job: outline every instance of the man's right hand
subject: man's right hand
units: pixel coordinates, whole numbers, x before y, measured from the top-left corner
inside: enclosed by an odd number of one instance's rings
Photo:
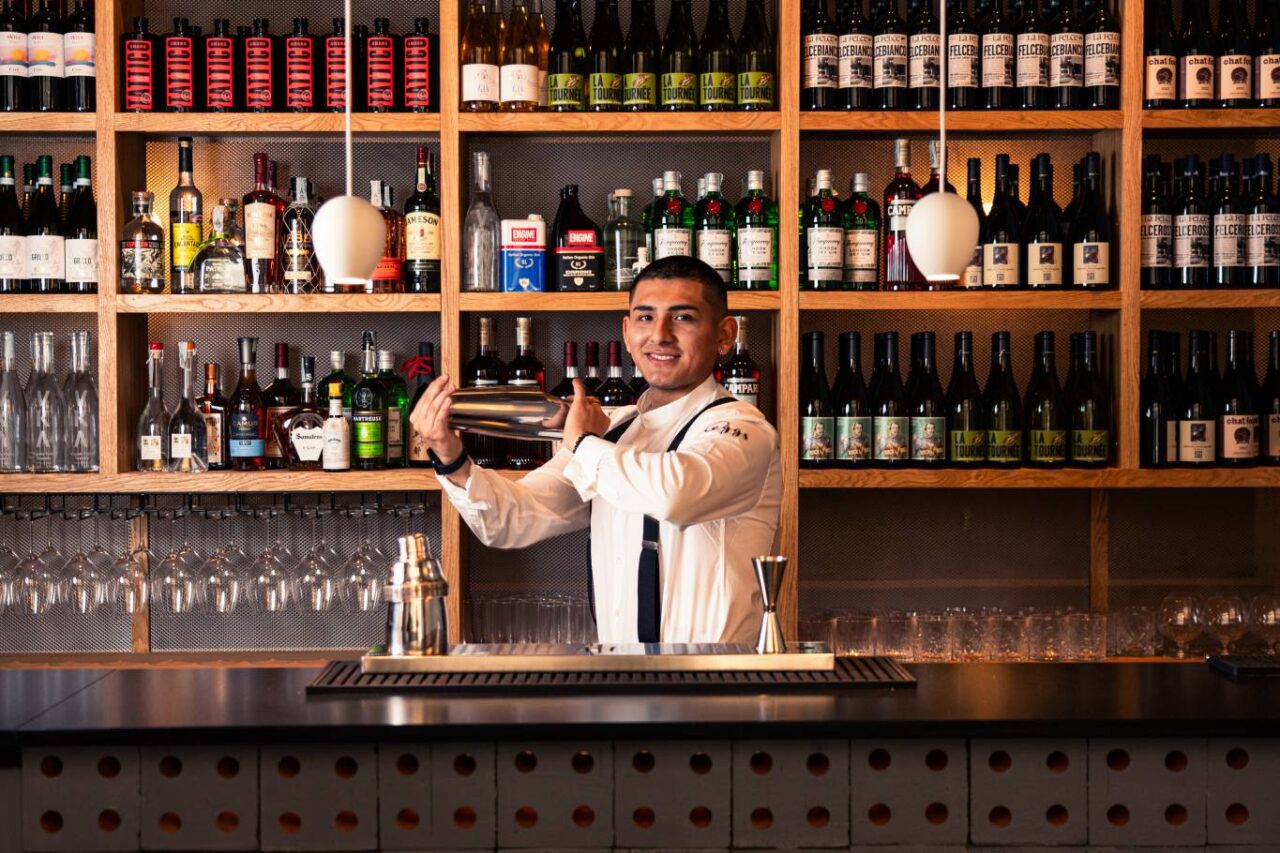
[[[448,377],[441,375],[430,384],[410,414],[411,427],[426,439],[428,445],[442,463],[451,463],[461,455],[464,449],[460,434],[449,427],[449,414],[452,403],[452,395],[456,388]],[[462,475],[464,483],[468,465],[455,474]]]

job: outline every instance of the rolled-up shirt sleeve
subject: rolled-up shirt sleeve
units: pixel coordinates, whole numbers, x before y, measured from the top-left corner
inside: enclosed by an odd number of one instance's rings
[[[465,486],[458,486],[444,477],[437,477],[443,490],[474,534],[487,546],[504,549],[525,547],[561,534],[585,528],[590,521],[590,506],[563,473],[570,456],[568,450],[561,450],[550,462],[516,481],[509,480],[494,471],[473,465]]]

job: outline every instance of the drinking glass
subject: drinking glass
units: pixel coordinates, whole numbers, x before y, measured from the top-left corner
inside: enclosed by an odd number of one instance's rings
[[[59,574],[48,567],[37,553],[32,553],[25,556],[15,569],[15,595],[20,612],[28,616],[41,616],[47,614],[60,603],[62,596],[62,583]]]
[[[1028,644],[1028,658],[1037,661],[1058,661],[1064,659],[1066,614],[1031,612],[1026,617]]]
[[[337,582],[330,573],[320,554],[313,550],[303,556],[295,569],[297,580],[296,594],[299,607],[303,612],[320,613],[327,611],[337,598]]]
[[[124,614],[132,614],[145,611],[149,605],[149,583],[146,568],[136,552],[128,551],[119,556],[112,565],[111,574],[112,593],[117,609]]]
[[[839,615],[832,619],[824,620],[829,627],[830,643],[835,654],[845,656],[871,656],[876,654],[876,618],[872,615],[853,613]]]
[[[163,610],[174,615],[180,615],[192,612],[196,608],[198,586],[195,575],[188,569],[180,552],[176,550],[169,553],[159,566],[157,586]]]
[[[1199,637],[1203,630],[1203,618],[1200,600],[1195,596],[1187,594],[1174,594],[1168,596],[1162,601],[1159,612],[1159,621],[1161,633],[1175,645],[1177,659],[1185,659],[1187,645]]]
[[[1275,656],[1277,646],[1280,642],[1280,592],[1263,592],[1254,597],[1251,603],[1250,614],[1250,628],[1267,646],[1267,654]]]
[[[1107,616],[1103,614],[1080,612],[1072,612],[1064,616],[1062,620],[1064,632],[1063,660],[1093,661],[1105,659],[1107,652]]]
[[[884,616],[878,616],[875,621],[876,647],[880,655],[907,660],[913,659],[917,654],[916,620],[913,614],[892,613]]]
[[[956,624],[948,615],[939,613],[927,613],[917,616],[916,620],[918,644],[916,660],[924,662],[948,662],[954,658],[956,646]]]
[[[1221,654],[1226,655],[1230,653],[1230,644],[1243,638],[1247,630],[1247,610],[1244,602],[1239,596],[1226,594],[1210,596],[1205,602],[1203,613],[1205,628],[1211,637],[1221,645]]]
[[[1148,607],[1132,606],[1111,612],[1108,623],[1110,638],[1110,647],[1112,654],[1119,656],[1150,657],[1157,653],[1158,639],[1155,611]]]
[[[15,570],[21,559],[17,553],[5,543],[0,543],[0,611],[15,605]]]
[[[985,642],[989,643],[992,653],[992,659],[1002,661],[1022,661],[1027,659],[1029,651],[1028,618],[1021,613],[996,613],[988,616],[984,621],[984,636],[989,637]]]
[[[956,645],[955,652],[955,660],[970,662],[988,660],[992,657],[992,648],[990,644],[990,634],[985,629],[987,611],[971,611],[964,608],[950,608],[946,612],[955,624]]]

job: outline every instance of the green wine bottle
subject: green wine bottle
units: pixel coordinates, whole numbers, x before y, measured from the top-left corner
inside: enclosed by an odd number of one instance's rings
[[[727,5],[727,0],[712,0],[708,9],[708,14],[699,48],[700,69],[699,106],[703,111],[723,111],[735,109],[736,103],[735,82],[736,47],[732,34]]]
[[[622,108],[622,88],[623,80],[620,70],[620,65],[623,42],[618,19],[618,0],[597,0],[589,47],[590,76],[588,82],[588,109],[592,111],[613,111]]]
[[[660,66],[661,109],[669,111],[689,111],[698,107],[698,47],[692,17],[691,0],[673,0],[666,32],[662,43]]]
[[[660,42],[656,25],[653,0],[634,0],[631,8],[632,16],[631,23],[623,53],[623,90],[622,95],[623,109],[630,111],[646,111],[657,109],[658,67],[660,51]]]
[[[765,111],[775,109],[776,89],[775,56],[772,39],[763,0],[748,0],[743,26],[738,40],[736,61],[737,79],[737,105],[739,109],[749,111]]]
[[[587,58],[586,39],[582,28],[580,0],[557,0],[556,24],[550,45],[547,81],[547,110],[561,112],[582,111],[586,108]]]

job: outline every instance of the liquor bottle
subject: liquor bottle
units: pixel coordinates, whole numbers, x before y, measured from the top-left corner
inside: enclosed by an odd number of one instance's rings
[[[135,191],[132,195],[134,217],[125,225],[120,244],[121,293],[163,293],[165,286],[163,242],[164,238],[163,229],[155,220],[152,214],[153,194],[147,191]],[[5,159],[0,157],[0,181],[3,180]],[[25,270],[25,256],[21,267]],[[26,239],[24,235],[23,242],[24,253]]]
[[[840,85],[840,26],[828,17],[826,0],[805,0],[803,12],[801,108],[805,110],[827,110],[836,108],[838,89]]]
[[[969,158],[967,162],[967,195],[966,199],[974,210],[979,224],[979,235],[985,227],[986,214],[983,208],[981,189],[981,160],[977,158]],[[958,286],[964,289],[977,289],[983,287],[983,248],[980,240],[975,246],[973,255],[962,273]]]
[[[587,48],[581,17],[580,0],[556,0],[556,25],[551,37],[547,83],[547,109],[556,112],[583,111],[586,107],[586,88],[588,69],[586,52]]]
[[[286,204],[270,187],[269,156],[261,152],[254,154],[255,188],[244,196],[243,203],[246,239],[245,266],[248,290],[254,293],[278,292],[282,279],[280,225]]]
[[[576,341],[566,341],[564,345],[563,368],[563,375],[561,381],[548,392],[551,396],[570,402],[575,394],[573,380],[579,376],[579,372],[577,364],[578,358],[578,346]]]
[[[1179,36],[1179,86],[1181,106],[1190,109],[1202,109],[1214,106],[1216,92],[1215,79],[1217,39],[1209,17],[1207,0],[1184,0],[1182,24]]]
[[[656,109],[658,102],[658,90],[660,43],[656,24],[653,0],[633,0],[631,8],[631,24],[624,47],[621,65],[623,78],[622,89],[623,110],[642,111]]]
[[[383,251],[366,286],[366,293],[390,293],[403,291],[403,263],[405,252],[403,236],[404,217],[394,205],[394,189],[383,181],[374,179],[370,181],[370,202],[381,214],[384,224],[384,240]]]
[[[969,17],[968,0],[945,0],[948,17],[947,48],[947,87],[948,109],[965,110],[977,108],[980,100],[980,70],[981,40],[977,22]]]
[[[163,373],[164,351],[163,343],[153,341],[148,344],[147,365],[148,399],[139,417],[137,429],[137,470],[145,472],[161,472],[167,469],[167,445],[169,419],[163,400]],[[29,442],[37,440],[33,433]]]
[[[604,262],[604,289],[611,291],[629,291],[640,268],[639,255],[644,243],[644,233],[639,223],[632,215],[632,194],[630,189],[621,188],[613,191],[609,196],[609,219],[603,230]]]
[[[776,204],[769,199],[765,191],[763,170],[750,170],[747,174],[747,191],[736,207],[734,214],[736,229],[736,243],[734,263],[735,288],[745,290],[776,290],[778,286],[777,273],[777,253],[778,219]]]
[[[1009,109],[1015,106],[1014,45],[1015,41],[1012,24],[1005,18],[1005,0],[994,0],[991,7],[991,13],[987,16],[981,37],[983,105],[986,109]]]
[[[1173,231],[1172,206],[1164,191],[1162,177],[1162,163],[1159,155],[1153,154],[1146,157],[1144,165],[1143,192],[1140,233],[1141,243],[1140,280],[1142,289],[1159,289],[1169,287],[1172,279]]]
[[[773,36],[770,31],[763,0],[747,0],[744,21],[737,43],[735,60],[736,74],[736,103],[738,109],[746,111],[764,111],[776,109],[776,68]]]
[[[835,411],[824,365],[824,334],[819,331],[805,332],[802,337],[802,369],[800,379],[800,456],[799,465],[806,468],[827,467],[834,462]]]
[[[1251,196],[1244,200],[1247,232],[1246,243],[1246,284],[1255,287],[1280,287],[1280,203],[1273,192],[1273,168],[1270,154],[1261,153],[1254,156],[1255,175],[1252,185]]]
[[[622,343],[617,340],[610,340],[607,346],[608,374],[592,394],[600,401],[601,408],[606,415],[611,417],[618,409],[635,404],[636,399],[630,387],[622,377]]]
[[[706,21],[697,50],[699,70],[699,108],[706,111],[723,111],[736,109],[736,60],[737,48],[732,34],[727,0],[711,0]]]
[[[1021,231],[1017,216],[1010,199],[1008,155],[1001,154],[996,156],[995,169],[996,179],[994,195],[990,210],[983,221],[980,242],[983,252],[983,283],[986,288],[1006,289],[1019,287],[1020,270],[1020,249]],[[1061,281],[1060,269],[1061,260],[1057,257],[1059,285]]]
[[[277,434],[277,423],[282,417],[299,403],[299,391],[289,377],[289,348],[287,343],[277,342],[276,347],[276,377],[263,392],[263,402],[266,414],[266,427],[265,446],[266,468],[279,469],[286,467],[284,451]]]
[[[418,345],[418,356],[405,365],[406,379],[411,380],[416,379],[417,384],[412,400],[409,404],[408,411],[412,412],[431,383],[436,377],[433,342],[421,341]],[[429,444],[425,435],[416,430],[410,421],[408,426],[407,459],[409,467],[432,467],[432,462],[429,456]]]
[[[1215,287],[1238,287],[1245,283],[1246,275],[1245,263],[1248,219],[1245,203],[1237,194],[1237,169],[1234,155],[1227,153],[1218,158],[1218,193],[1208,200],[1211,220],[1212,244],[1212,263],[1210,268],[1209,285]]]
[[[1043,468],[1062,467],[1067,461],[1070,417],[1057,375],[1054,354],[1054,332],[1038,332],[1035,337],[1036,362],[1026,390],[1025,413],[1026,442],[1028,450],[1026,464],[1031,467]]]
[[[1075,0],[1061,0],[1059,12],[1050,37],[1050,106],[1055,109],[1077,109],[1083,106],[1084,67],[1085,63],[1084,48],[1085,37],[1076,10]]]
[[[400,78],[401,71],[398,67],[399,55],[399,38],[390,32],[390,19],[379,17],[374,19],[374,30],[364,42],[365,94],[364,101],[367,111],[375,113],[392,112],[401,106],[399,99],[400,90],[397,84]]]
[[[94,14],[90,0],[75,0],[72,11],[63,21],[63,47],[66,99],[66,108],[73,112],[94,112],[96,108],[96,46]]]
[[[1140,466],[1147,468],[1160,468],[1172,466],[1177,460],[1177,439],[1178,417],[1172,383],[1165,370],[1167,333],[1153,329],[1148,336],[1148,368],[1140,386]]]
[[[913,465],[920,467],[938,467],[946,464],[947,438],[947,412],[946,399],[936,372],[936,343],[933,331],[912,334],[911,343],[913,354],[912,365],[907,384],[907,410],[909,414],[910,458]]]
[[[895,142],[895,176],[886,188],[884,195],[884,268],[885,274],[884,289],[891,291],[909,290],[923,288],[925,281],[910,255],[906,231],[906,224],[915,202],[922,197],[919,187],[910,176],[910,140],[898,138]]]
[[[241,251],[232,241],[229,234],[232,215],[224,202],[215,206],[210,216],[211,224],[210,235],[200,246],[191,265],[194,277],[194,291],[201,293],[244,293],[246,289],[244,258]]]
[[[601,230],[582,210],[578,198],[578,185],[570,184],[561,189],[558,211],[553,224],[555,268],[554,289],[561,291],[596,291],[603,289],[604,275],[604,245]]]
[[[869,174],[860,172],[854,175],[851,184],[851,194],[844,208],[843,282],[845,290],[875,291],[879,284],[880,208],[869,194]]]
[[[309,182],[306,177],[294,175],[291,179],[291,200],[282,217],[281,225],[283,245],[282,250],[284,288],[288,293],[303,294],[320,292],[323,288],[323,272],[317,259],[313,238],[314,211],[309,196]]]
[[[1178,48],[1174,28],[1171,0],[1157,0],[1145,9],[1144,33],[1145,65],[1144,109],[1172,108],[1177,105]]]
[[[652,227],[653,260],[657,261],[672,255],[691,255],[693,250],[694,207],[683,197],[680,172],[666,170],[663,177],[664,197],[657,202]]]
[[[875,364],[870,384],[870,410],[873,420],[873,461],[879,467],[902,467],[910,462],[910,419],[905,395],[898,368],[898,332],[889,331],[875,334]]]
[[[845,15],[838,20],[839,29],[837,79],[838,93],[826,109],[841,108],[847,110],[863,110],[871,108],[874,98],[874,26],[863,15],[862,0],[851,0],[847,4]]]
[[[36,176],[34,163],[29,163],[23,165],[23,194],[21,208],[22,216],[25,222],[30,213],[31,200],[35,193],[35,186]]]
[[[698,107],[698,45],[694,27],[690,0],[673,0],[669,14],[666,31],[662,41],[659,64],[660,72],[659,86],[660,108],[667,111],[691,111]]]
[[[582,378],[585,390],[590,394],[594,396],[602,381],[599,365],[599,344],[594,341],[587,341],[585,347],[584,374]]]
[[[36,112],[61,111],[65,109],[66,91],[63,26],[58,14],[58,5],[47,0],[34,0],[30,16],[27,21],[28,43],[27,51],[28,73],[28,108]]]
[[[407,439],[409,435],[408,417],[410,411],[407,384],[395,371],[396,362],[394,353],[387,350],[378,350],[378,372],[377,377],[384,389],[387,409],[386,418],[386,467],[405,467],[407,460]]]
[[[273,424],[276,441],[282,450],[285,467],[291,470],[319,470],[322,466],[322,458],[325,446],[324,435],[325,419],[316,406],[315,373],[315,358],[304,356],[301,360],[301,396],[298,405],[286,412]],[[337,418],[345,425],[339,405]]]
[[[99,472],[98,396],[91,366],[90,332],[85,331],[69,332],[71,367],[62,387],[62,397],[66,407],[63,418],[66,471],[73,472]],[[0,423],[3,423],[3,403],[0,403]],[[4,442],[0,438],[0,456]],[[0,398],[5,393],[0,388]]]
[[[618,0],[596,0],[595,15],[588,48],[587,108],[592,111],[614,111],[622,108],[623,100],[622,54],[623,50],[623,39],[618,18]]]
[[[404,218],[405,260],[403,275],[405,291],[413,293],[439,293],[441,280],[440,221],[440,201],[435,186],[433,160],[426,146],[418,146],[416,154],[416,173],[415,192],[406,200]]]
[[[933,11],[933,0],[917,0],[918,14],[907,24],[910,32],[908,43],[908,97],[905,105],[909,108],[920,110],[938,110],[941,82],[941,43],[937,19]]]
[[[27,26],[19,0],[5,0],[0,5],[0,57],[6,58],[0,64],[0,111],[8,112],[26,110],[28,98]],[[129,54],[124,53],[126,68]]]
[[[477,354],[463,368],[463,387],[492,387],[502,384],[505,365],[496,357],[494,346],[494,322],[492,317],[480,317],[478,321],[478,334],[479,342]],[[464,443],[471,458],[475,464],[488,468],[495,468],[505,464],[505,453],[497,438],[469,433],[464,436]]]
[[[1072,364],[1065,394],[1071,411],[1070,418],[1069,464],[1074,467],[1106,467],[1110,461],[1111,439],[1111,404],[1109,391],[1100,374],[1097,363],[1097,333],[1092,330],[1079,333],[1073,344]]]
[[[202,39],[202,58],[205,71],[203,108],[210,112],[229,112],[242,109],[244,92],[242,63],[240,54],[243,48],[231,30],[230,20],[218,17],[213,23],[213,31]]]
[[[1223,0],[1219,15],[1219,43],[1215,78],[1217,83],[1217,106],[1224,108],[1246,108],[1252,105],[1254,92],[1251,77],[1254,62],[1253,49],[1253,32],[1243,0]]]
[[[203,202],[202,194],[193,182],[193,160],[192,137],[184,136],[178,138],[178,180],[169,197],[170,288],[172,293],[193,293],[196,289],[193,261],[202,242]]]
[[[240,365],[240,375],[227,406],[228,411],[229,457],[233,470],[262,470],[265,466],[265,443],[267,432],[267,416],[263,394],[256,379],[256,357],[257,337],[242,337],[238,339]]]
[[[1265,3],[1258,6],[1256,36],[1254,42],[1254,66],[1253,73],[1255,105],[1260,108],[1274,108],[1280,105],[1280,11],[1274,3]]]
[[[331,372],[320,382],[319,407],[327,411],[329,399],[329,390],[337,383],[342,400],[342,409],[349,422],[352,417],[352,393],[355,383],[354,379],[345,372],[345,352],[338,350],[331,350],[330,355]]]
[[[209,469],[206,459],[206,433],[203,419],[197,412],[192,400],[192,372],[194,367],[196,347],[194,341],[181,341],[178,345],[178,356],[182,380],[182,393],[177,406],[169,418],[166,438],[168,454],[165,470],[178,473],[202,473]]]
[[[1244,467],[1256,465],[1260,459],[1260,421],[1259,400],[1260,392],[1252,359],[1253,336],[1251,332],[1231,330],[1228,337],[1228,360],[1222,379],[1217,431],[1219,464],[1223,466]]]
[[[347,43],[344,32],[345,26],[345,18],[334,18],[331,33],[324,37],[323,71],[324,75],[324,109],[333,112],[342,112],[345,108],[349,90],[346,69]],[[468,54],[464,51],[459,51],[462,58],[464,75],[464,91],[466,76],[466,58]],[[462,109],[467,109],[466,103]]]
[[[840,290],[843,283],[844,218],[838,201],[833,194],[831,170],[819,169],[816,180],[817,194],[806,200],[802,207],[800,234],[803,266],[801,288],[811,290]]]
[[[721,193],[723,174],[711,172],[705,175],[706,193],[698,202],[695,209],[695,234],[696,256],[719,273],[726,286],[732,283],[734,254],[733,246],[734,210]]]
[[[930,178],[921,188],[922,197],[939,191],[941,184],[942,169],[940,161],[940,147],[937,140],[929,140],[928,145],[930,168]],[[946,185],[946,191],[952,193],[956,192],[955,188],[948,179]]]
[[[499,77],[499,90],[500,108],[505,111],[533,111],[539,107],[539,77],[537,36],[524,0],[517,0],[513,5],[510,24],[503,47]]]
[[[1106,289],[1111,286],[1110,269],[1110,247],[1112,231],[1109,217],[1101,190],[1101,169],[1100,154],[1090,151],[1085,158],[1080,203],[1071,224],[1072,265],[1071,286],[1081,289]]]
[[[716,380],[735,397],[758,408],[761,372],[750,355],[748,348],[748,317],[738,315],[733,318],[736,323],[736,331],[733,349],[726,360],[716,370]]]
[[[1119,25],[1112,8],[1113,0],[1097,0],[1097,11],[1087,23],[1085,35],[1084,106],[1093,109],[1118,109],[1120,99],[1120,38]]]
[[[1062,232],[1061,213],[1052,196],[1053,168],[1048,154],[1041,153],[1032,161],[1032,186],[1027,216],[1022,233],[1026,263],[1025,286],[1036,289],[1057,288],[1064,285],[1063,250],[1066,236]]]
[[[645,235],[645,245],[647,258],[651,260],[654,256],[653,245],[653,225],[658,209],[664,203],[665,187],[663,176],[652,179],[652,187],[653,197],[649,204],[642,209],[640,215],[640,223]]]
[[[279,53],[275,37],[270,34],[268,19],[258,18],[253,21],[253,33],[244,39],[245,61],[245,108],[251,112],[279,111],[283,105],[282,91],[283,63]]]
[[[1265,465],[1280,465],[1280,331],[1273,330],[1269,337],[1269,352],[1268,365],[1259,403],[1260,419],[1260,426],[1264,433],[1261,460]],[[3,408],[0,408],[0,421],[3,421]],[[0,399],[4,391],[0,388]]]
[[[377,374],[376,334],[367,330],[363,335],[363,349],[361,378],[352,391],[353,409],[353,450],[352,467],[358,470],[378,470],[386,467],[387,445],[387,392]]]
[[[953,368],[945,400],[947,442],[946,457],[954,466],[971,468],[983,465],[987,460],[987,425],[985,405],[982,393],[975,376],[973,362],[973,337],[971,331],[956,332]]]
[[[1198,155],[1190,154],[1184,159],[1183,180],[1183,192],[1174,205],[1173,228],[1173,282],[1176,287],[1191,288],[1208,286],[1211,257],[1211,225],[1210,206],[1203,194],[1203,173]]]
[[[21,385],[17,372],[16,335],[12,330],[0,331],[0,421],[0,472],[13,473],[24,471],[26,466],[26,446],[29,440],[26,419],[26,408]]]
[[[1218,378],[1210,363],[1210,339],[1208,331],[1192,330],[1189,335],[1190,366],[1186,377],[1178,427],[1178,463],[1185,467],[1207,467],[1216,464],[1217,441],[1216,434],[1220,405],[1218,394]]]
[[[169,112],[192,112],[196,110],[195,43],[194,35],[187,18],[175,18],[173,31],[163,37],[165,109]]]
[[[74,164],[75,173],[73,197],[65,223],[64,232],[66,288],[69,293],[96,293],[98,286],[97,208],[92,191],[90,158],[86,155],[78,155]],[[0,212],[0,223],[4,215]]]
[[[209,470],[225,470],[229,468],[229,436],[227,426],[227,414],[228,402],[222,394],[220,385],[221,371],[220,365],[213,363],[205,363],[205,392],[197,401],[196,406],[203,422],[205,437],[205,451],[206,463]]]
[[[294,18],[291,33],[284,38],[285,110],[292,112],[312,112],[318,109],[320,100],[318,88],[322,67],[318,38],[308,33],[309,21],[304,18]]]
[[[908,64],[908,38],[906,25],[898,15],[897,2],[893,0],[884,6],[884,13],[876,20],[873,38],[873,107],[879,109],[894,110],[907,108]]]
[[[491,197],[490,159],[488,152],[472,152],[472,188],[471,197],[463,225],[463,247],[464,267],[463,290],[469,292],[496,292],[501,290],[498,271],[500,226],[499,218]]]
[[[834,412],[835,434],[834,460],[837,467],[848,468],[865,466],[871,462],[873,425],[866,389],[860,366],[860,334],[854,330],[839,335],[839,367],[832,391]]]
[[[1015,80],[1017,88],[1017,105],[1024,109],[1043,109],[1049,105],[1049,38],[1047,22],[1040,17],[1036,2],[1023,3],[1023,10],[1015,41]]]
[[[37,159],[37,189],[32,199],[30,212],[27,218],[27,277],[29,291],[35,293],[57,293],[65,291],[65,244],[53,191],[52,158],[47,155],[40,155]]]
[[[398,102],[406,112],[427,113],[437,109],[438,97],[435,92],[438,87],[437,76],[432,69],[437,60],[438,49],[433,45],[437,38],[429,33],[429,19],[424,17],[414,17],[413,32],[405,35],[400,41],[401,47],[400,61],[403,72],[402,79],[403,85],[397,97]],[[535,60],[534,91],[536,101],[536,64]]]
[[[329,402],[327,410],[328,414],[323,423],[323,437],[322,468],[326,471],[345,471],[350,469],[351,443],[351,424],[344,415],[342,409],[341,387],[336,382],[329,385]]]

